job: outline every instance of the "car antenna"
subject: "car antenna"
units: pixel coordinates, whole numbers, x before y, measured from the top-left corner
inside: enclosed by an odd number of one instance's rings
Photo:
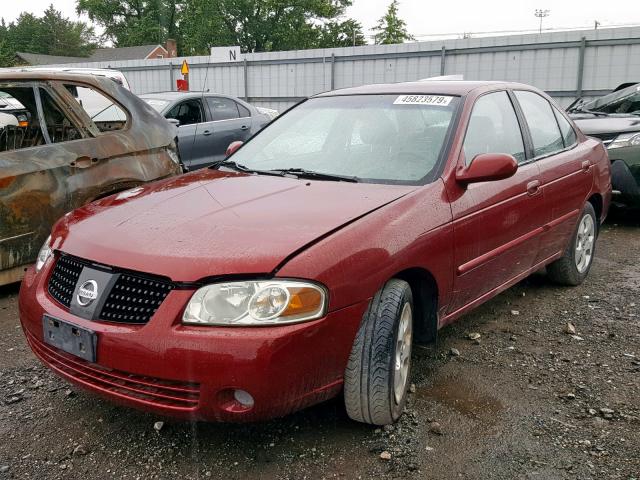
[[[209,92],[209,89],[205,86],[207,86],[209,67],[210,62],[211,64],[212,57],[212,53],[210,52],[209,58],[205,68],[206,68],[205,75],[202,87],[201,96],[201,112],[203,116],[201,123],[204,123],[205,105],[204,95],[205,91]],[[196,122],[194,133],[192,139],[192,149],[194,147],[198,131],[199,123]]]

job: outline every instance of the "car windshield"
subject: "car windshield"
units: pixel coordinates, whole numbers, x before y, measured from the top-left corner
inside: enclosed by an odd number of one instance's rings
[[[640,84],[636,84],[609,94],[590,102],[584,104],[581,108],[592,111],[614,114],[628,114],[633,113],[640,114]]]
[[[266,128],[233,156],[235,163],[253,170],[301,170],[330,175],[353,177],[374,183],[401,183],[414,184],[432,181],[458,101],[457,97],[437,95],[397,95],[362,95],[313,98],[298,106]]]
[[[143,98],[143,100],[157,111],[162,112],[166,106],[171,102],[168,101],[159,99],[151,98]]]

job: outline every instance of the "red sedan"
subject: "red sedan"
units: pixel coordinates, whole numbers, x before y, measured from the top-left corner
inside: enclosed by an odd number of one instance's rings
[[[247,422],[286,414],[343,393],[347,411],[354,420],[375,424],[389,424],[400,416],[407,397],[413,341],[430,342],[440,328],[546,265],[550,280],[573,286],[583,282],[592,264],[597,234],[609,208],[611,192],[609,161],[601,142],[585,137],[547,95],[527,85],[492,82],[425,82],[353,88],[314,96],[279,118],[247,143],[230,147],[230,157],[210,168],[112,196],[76,210],[59,221],[24,280],[20,294],[20,319],[31,348],[45,364],[70,382],[121,403],[180,418]]]

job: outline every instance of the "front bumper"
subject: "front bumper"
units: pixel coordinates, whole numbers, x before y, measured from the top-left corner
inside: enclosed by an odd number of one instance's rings
[[[181,313],[194,290],[175,290],[170,293],[147,325],[130,325],[90,321],[74,316],[52,299],[47,290],[47,282],[52,267],[49,263],[38,275],[32,268],[28,270],[20,290],[19,305],[21,323],[30,346],[40,360],[65,379],[83,388],[122,404],[160,414],[184,419],[235,422],[261,420],[284,415],[335,396],[341,391],[344,371],[355,336],[367,303],[361,303],[330,313],[324,318],[311,322],[285,326],[256,328],[238,327],[187,327],[180,323]],[[42,318],[45,313],[54,317],[94,331],[98,335],[97,364],[91,364],[43,343]],[[246,408],[233,398],[233,389],[243,389],[254,398],[254,407]]]

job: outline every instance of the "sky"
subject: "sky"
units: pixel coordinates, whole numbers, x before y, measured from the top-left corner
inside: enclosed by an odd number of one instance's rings
[[[506,0],[458,1],[400,0],[400,16],[406,20],[409,32],[421,40],[429,40],[443,34],[455,34],[512,30],[537,30],[539,20],[533,15],[536,9],[550,9],[550,15],[544,19],[543,28],[557,28],[577,27],[592,28],[596,19],[602,26],[640,23],[640,11],[632,0],[609,0],[605,2],[601,0]],[[66,16],[76,20],[75,0],[31,0],[27,2],[0,0],[2,4],[0,15],[8,22],[14,20],[23,10],[40,15],[51,3]],[[348,9],[347,15],[360,21],[368,34],[386,10],[390,0],[354,0],[353,6]]]

